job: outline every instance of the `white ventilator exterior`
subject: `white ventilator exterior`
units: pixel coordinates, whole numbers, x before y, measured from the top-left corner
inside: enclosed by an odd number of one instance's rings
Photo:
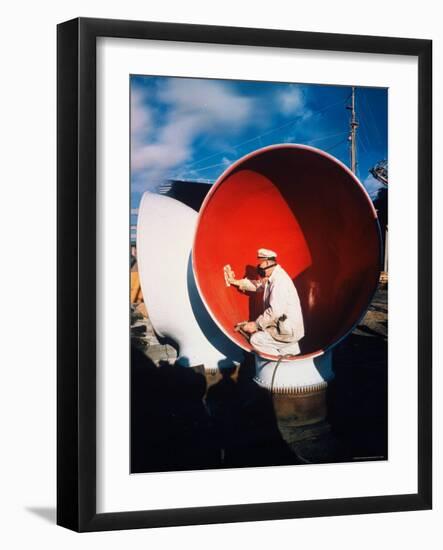
[[[226,365],[227,361],[240,362],[242,358],[242,350],[227,338],[214,323],[200,298],[195,283],[191,260],[191,251],[197,219],[197,212],[186,205],[170,197],[145,191],[140,203],[137,228],[137,259],[141,286],[149,317],[158,336],[170,338],[178,345],[181,362],[190,366],[204,365],[206,370],[213,371]]]
[[[259,385],[276,393],[294,394],[294,395],[307,393],[321,390],[326,388],[328,382],[334,378],[334,374],[332,368],[332,351],[324,353],[324,354],[297,360],[276,362],[256,355],[256,373],[255,380]]]
[[[212,372],[232,362],[237,363],[241,361],[243,351],[220,330],[209,315],[201,299],[195,284],[191,261],[191,251],[198,214],[186,205],[172,198],[154,193],[145,192],[140,203],[137,230],[137,253],[139,274],[143,295],[151,322],[158,336],[171,338],[179,346],[179,357],[188,360],[190,367],[203,364],[208,372]],[[324,388],[333,377],[331,351],[322,355],[293,361],[284,360],[279,363],[256,355],[256,383],[272,391],[291,394],[300,394]]]

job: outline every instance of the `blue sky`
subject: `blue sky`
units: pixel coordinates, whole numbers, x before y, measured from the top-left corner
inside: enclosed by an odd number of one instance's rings
[[[154,190],[164,181],[170,179],[182,179],[213,182],[232,162],[254,150],[267,145],[285,142],[307,144],[325,150],[349,166],[349,149],[348,140],[350,111],[345,108],[350,102],[351,87],[259,82],[140,76],[131,76],[131,208],[137,208],[142,194],[145,190]],[[373,198],[380,185],[367,171],[378,162],[387,158],[387,89],[356,87],[357,133],[357,175]]]

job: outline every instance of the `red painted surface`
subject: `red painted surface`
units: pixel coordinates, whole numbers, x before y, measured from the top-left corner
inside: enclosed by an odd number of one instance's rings
[[[237,322],[256,319],[262,309],[262,294],[245,294],[224,284],[223,266],[229,263],[238,277],[258,278],[255,270],[257,249],[263,247],[277,251],[278,261],[294,280],[301,300],[306,334],[300,343],[302,354],[296,358],[305,357],[330,347],[349,332],[366,310],[377,285],[380,265],[380,237],[375,212],[367,193],[351,172],[336,159],[316,149],[294,145],[280,145],[258,150],[232,165],[217,181],[206,198],[200,211],[193,249],[193,267],[200,293],[214,320],[228,336],[245,349],[251,349],[247,341],[233,329]]]

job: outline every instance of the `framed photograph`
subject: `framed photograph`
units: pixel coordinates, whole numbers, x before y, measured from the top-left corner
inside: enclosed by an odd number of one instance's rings
[[[58,524],[76,532],[430,509],[432,505],[431,345],[432,341],[432,42],[428,40],[244,28],[79,18],[58,25]]]

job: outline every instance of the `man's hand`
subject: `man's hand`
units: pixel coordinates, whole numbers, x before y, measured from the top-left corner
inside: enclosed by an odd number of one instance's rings
[[[242,330],[247,333],[250,334],[257,332],[257,326],[255,322],[247,322],[242,326]]]
[[[235,278],[235,274],[230,265],[228,264],[226,265],[225,265],[223,269],[226,286],[235,285],[237,282]]]

